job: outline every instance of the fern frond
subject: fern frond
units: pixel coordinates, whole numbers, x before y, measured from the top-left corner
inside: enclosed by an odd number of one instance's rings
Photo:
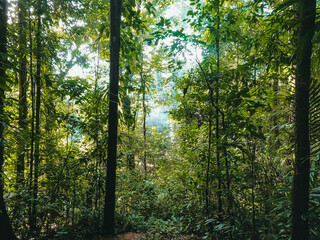
[[[320,152],[320,82],[313,79],[310,86],[310,90],[309,101],[310,105],[309,116],[309,127],[310,137],[311,155],[316,154]]]

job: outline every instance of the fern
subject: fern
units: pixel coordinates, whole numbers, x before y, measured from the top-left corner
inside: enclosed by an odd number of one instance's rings
[[[320,82],[316,81],[317,80],[312,80],[310,87],[310,90],[309,103],[310,101],[309,119],[310,139],[311,155],[317,154],[320,150]]]

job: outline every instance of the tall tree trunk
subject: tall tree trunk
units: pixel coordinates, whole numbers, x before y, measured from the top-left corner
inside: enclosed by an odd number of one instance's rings
[[[29,48],[30,60],[29,69],[30,73],[31,89],[31,105],[32,109],[31,124],[31,132],[30,149],[30,153],[29,174],[29,190],[31,195],[32,189],[33,177],[34,157],[34,141],[35,135],[34,137],[35,129],[35,122],[34,124],[35,116],[35,104],[34,100],[35,96],[35,86],[33,72],[33,43],[32,34],[33,28],[32,30],[31,14],[30,10],[31,6],[31,0],[29,0],[29,39],[30,43]],[[32,203],[30,200],[29,209],[29,224],[31,227],[32,223]]]
[[[38,0],[37,27],[36,41],[37,45],[36,54],[36,74],[35,78],[36,86],[36,98],[35,121],[35,138],[34,161],[34,167],[33,190],[33,197],[32,216],[31,232],[35,231],[37,223],[37,206],[38,184],[39,171],[40,157],[40,133],[41,135],[40,126],[40,116],[41,94],[41,53],[41,33],[42,29],[41,22],[41,16],[42,0]]]
[[[146,144],[147,140],[146,135],[146,114],[147,116],[146,107],[146,84],[145,80],[143,76],[143,51],[142,49],[141,56],[141,70],[140,74],[142,87],[143,95],[142,101],[143,107],[143,134],[144,138],[143,149],[143,160],[145,176],[145,180],[147,177],[147,157]]]
[[[274,79],[273,86],[273,95],[274,93],[273,102],[273,107],[274,111],[273,111],[275,115],[273,116],[274,134],[274,150],[277,151],[280,147],[279,133],[280,133],[278,125],[278,117],[276,114],[278,106],[278,99],[279,85],[279,81],[281,70],[280,65],[278,68],[279,77],[277,77]]]
[[[300,25],[296,55],[296,75],[295,98],[295,134],[296,140],[295,163],[295,168],[293,181],[292,204],[292,240],[309,240],[309,223],[308,219],[309,199],[310,157],[309,123],[309,90],[311,79],[311,75],[310,71],[311,65],[312,39],[314,35],[314,31],[316,8],[316,0],[299,0],[300,20]]]
[[[218,174],[218,217],[219,221],[222,221],[222,199],[221,194],[222,196],[221,181],[221,170],[220,165],[219,134],[219,80],[220,62],[220,58],[219,60],[220,54],[220,38],[219,34],[220,30],[220,1],[218,0],[216,4],[217,4],[217,13],[218,21],[217,26],[216,45],[217,63],[216,61],[217,67],[217,72],[216,93],[216,97],[215,101],[216,109],[216,155]]]
[[[225,140],[224,139],[222,147],[223,149],[223,153],[225,161],[226,180],[227,186],[227,203],[228,201],[227,211],[228,217],[230,221],[230,225],[232,226],[234,221],[233,216],[233,205],[231,189],[230,167],[230,163],[229,162],[227,148],[228,140],[226,128],[225,117],[224,113],[221,113],[222,121],[222,127]],[[233,234],[231,230],[230,233],[229,238],[232,239],[233,239]]]
[[[2,84],[0,86],[0,235],[2,239],[11,240],[15,240],[16,238],[11,226],[8,214],[7,213],[3,196],[4,186],[3,170],[4,160],[4,140],[3,136],[4,126],[4,97],[5,99],[4,88]],[[7,0],[0,0],[0,60],[0,79],[2,83],[6,83],[6,68],[7,56],[6,58],[7,52]]]
[[[205,209],[205,213],[209,218],[209,177],[211,161],[211,150],[212,132],[212,119],[211,112],[210,110],[209,117],[209,123],[208,144],[208,155],[206,171],[206,181],[205,198],[205,204],[206,202]],[[212,95],[212,90],[209,90],[211,97]]]
[[[18,10],[19,32],[19,68],[20,66],[19,73],[19,120],[18,122],[20,131],[17,140],[18,144],[17,149],[17,186],[18,188],[22,187],[24,180],[25,159],[26,145],[27,116],[27,93],[26,95],[27,87],[27,61],[26,57],[27,49],[27,43],[26,34],[27,28],[26,9],[27,3],[23,0],[19,0],[18,5]]]
[[[99,70],[99,60],[100,56],[99,52],[100,46],[100,42],[98,42],[97,45],[97,57],[96,68],[95,77],[94,90],[94,94],[96,98],[95,111],[95,142],[96,146],[95,165],[95,169],[94,180],[95,188],[94,207],[94,211],[97,211],[98,202],[99,182],[99,168],[100,162],[101,144],[99,140],[99,114],[100,100],[100,95],[98,91]]]
[[[119,69],[120,47],[120,34],[121,12],[121,0],[110,0],[110,20],[111,26],[110,33],[111,31],[110,40],[110,84],[109,107],[108,139],[107,171],[104,216],[103,230],[105,235],[114,235],[115,231],[115,200],[116,178],[117,137],[118,115],[118,99],[119,77]]]
[[[255,195],[254,191],[255,187],[256,182],[255,184],[254,165],[255,161],[256,149],[255,143],[253,143],[253,146],[251,160],[251,174],[252,180],[251,191],[251,195],[252,213],[252,240],[253,240],[257,239],[256,232],[256,225],[255,214],[256,216],[255,209]]]

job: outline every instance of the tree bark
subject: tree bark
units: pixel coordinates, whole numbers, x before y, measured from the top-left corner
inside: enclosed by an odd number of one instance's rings
[[[42,0],[38,0],[37,27],[36,42],[37,46],[36,53],[36,74],[35,78],[36,92],[36,98],[35,121],[35,138],[34,161],[34,167],[33,190],[33,194],[32,215],[32,219],[30,228],[31,232],[35,231],[37,223],[37,206],[38,184],[39,173],[40,157],[40,141],[41,135],[40,137],[41,132],[40,127],[40,117],[41,95],[41,56],[41,33],[42,29],[41,20],[41,11]]]
[[[275,78],[273,84],[273,95],[274,93],[273,102],[273,107],[275,114],[273,117],[274,133],[274,150],[276,151],[280,148],[280,144],[279,135],[280,133],[278,125],[278,117],[276,114],[278,105],[278,101],[279,83],[279,79],[277,78]],[[279,76],[280,74],[280,66],[279,68]]]
[[[23,186],[24,178],[25,161],[26,143],[27,119],[27,93],[26,95],[27,89],[27,63],[26,54],[27,46],[26,31],[27,27],[26,10],[26,2],[23,0],[19,0],[18,5],[18,10],[19,32],[19,68],[20,66],[19,73],[19,118],[18,122],[19,126],[19,131],[17,139],[18,144],[17,149],[17,165],[16,163],[17,171],[17,189]]]
[[[216,61],[217,67],[217,72],[216,93],[216,97],[215,101],[216,109],[216,158],[217,162],[218,178],[218,218],[221,223],[222,219],[222,210],[223,212],[222,205],[222,199],[221,178],[221,170],[220,163],[219,134],[219,85],[219,81],[220,61],[220,35],[219,37],[220,29],[220,1],[218,0],[216,4],[217,4],[217,13],[218,21],[217,26],[216,45],[217,63]]]
[[[256,219],[255,214],[256,216],[255,209],[255,186],[256,182],[255,181],[255,177],[254,170],[255,170],[254,166],[256,154],[256,147],[254,142],[253,145],[251,160],[251,174],[252,180],[251,191],[251,195],[252,213],[252,240],[253,240],[257,239],[256,226]]]
[[[205,203],[206,201],[205,210],[206,216],[209,217],[209,180],[210,167],[211,163],[211,150],[212,132],[212,119],[211,112],[210,110],[209,117],[209,124],[208,129],[209,127],[208,138],[208,155],[206,171],[206,181],[205,198]],[[209,91],[212,96],[212,92],[210,89]]]
[[[30,90],[31,98],[31,106],[32,110],[31,123],[31,130],[30,149],[30,153],[29,174],[29,187],[30,195],[32,192],[33,176],[34,156],[34,143],[35,135],[34,137],[35,129],[35,121],[34,123],[35,117],[35,104],[34,100],[35,96],[35,86],[33,72],[33,48],[32,29],[31,14],[30,10],[31,6],[31,0],[29,0],[29,39],[30,43],[29,47],[30,55],[30,60],[29,69],[30,73],[31,91]],[[32,219],[32,203],[30,200],[29,205],[29,224],[31,227]]]
[[[225,161],[226,181],[227,185],[227,204],[228,202],[227,208],[227,212],[230,222],[231,227],[233,224],[233,205],[231,189],[230,167],[230,163],[229,162],[227,148],[228,140],[226,128],[225,117],[224,113],[221,113],[222,121],[222,127],[225,140],[223,142],[223,147],[222,145],[223,153]],[[231,230],[230,233],[229,238],[232,239],[233,239],[233,234]]]
[[[147,141],[146,128],[146,118],[147,114],[146,109],[146,84],[145,80],[143,76],[143,51],[142,49],[141,56],[141,70],[140,74],[142,87],[143,95],[142,101],[143,107],[143,135],[144,139],[143,148],[143,161],[144,167],[145,179],[147,179],[147,156],[146,145]]]
[[[11,226],[9,217],[7,213],[3,196],[4,190],[3,165],[4,163],[4,139],[3,135],[5,118],[4,120],[4,101],[3,101],[5,97],[3,84],[7,83],[6,82],[6,68],[7,56],[6,58],[7,52],[7,0],[0,0],[0,60],[0,79],[2,84],[0,84],[0,235],[2,239],[15,240],[16,238]]]
[[[310,167],[310,151],[309,128],[309,89],[311,81],[311,75],[310,71],[311,65],[312,43],[312,39],[314,35],[314,31],[316,8],[316,0],[299,0],[300,24],[296,54],[296,75],[295,98],[296,103],[295,108],[295,135],[296,139],[295,162],[295,166],[293,182],[292,203],[292,240],[309,240],[309,223],[308,219],[309,201],[309,189]]]
[[[119,69],[120,47],[120,34],[121,12],[121,0],[110,0],[110,20],[111,26],[110,33],[110,84],[109,107],[108,141],[107,167],[106,188],[103,229],[105,235],[115,235],[115,200],[116,178],[117,133],[118,119],[118,100],[119,78]]]

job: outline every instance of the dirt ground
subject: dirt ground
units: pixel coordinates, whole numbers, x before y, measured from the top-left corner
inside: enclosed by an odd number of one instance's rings
[[[144,236],[144,234],[142,233],[136,233],[131,232],[127,233],[115,236],[114,237],[102,238],[96,239],[99,240],[142,240]]]

